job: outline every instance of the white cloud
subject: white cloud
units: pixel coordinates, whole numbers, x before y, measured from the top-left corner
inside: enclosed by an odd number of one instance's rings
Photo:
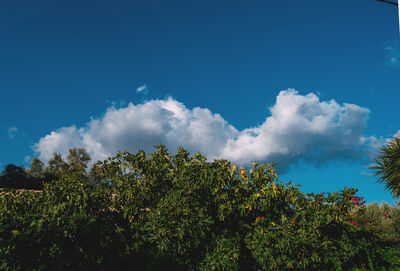
[[[145,85],[147,84],[145,84],[141,86],[136,89],[137,92],[139,93],[143,93],[145,96],[149,91],[149,90],[147,86]]]
[[[13,139],[15,135],[15,134],[18,130],[18,128],[16,127],[10,127],[7,132],[10,139]]]
[[[281,170],[285,170],[291,165],[302,159],[314,164],[319,165],[329,160],[344,159],[360,159],[367,156],[373,156],[373,151],[378,142],[377,138],[364,136],[363,132],[367,126],[367,121],[369,110],[353,104],[346,104],[340,105],[333,100],[329,101],[320,101],[317,95],[311,93],[304,96],[293,90],[281,91],[274,106],[270,108],[271,114],[260,126],[247,129],[241,132],[238,138],[230,139],[224,150],[223,155],[229,157],[231,161],[246,163],[254,161],[276,161]]]
[[[84,147],[82,144],[82,139],[84,128],[77,129],[74,125],[70,127],[63,127],[57,130],[52,132],[39,140],[39,142],[34,145],[34,149],[40,154],[40,158],[46,161],[50,160],[52,157],[54,152],[57,152],[66,155],[69,149],[75,147]],[[93,156],[94,160],[98,157]]]
[[[301,95],[292,89],[279,92],[275,105],[270,108],[270,114],[261,125],[239,131],[218,114],[212,113],[209,109],[196,107],[191,109],[170,97],[164,100],[152,100],[136,105],[131,103],[123,108],[110,107],[102,118],[90,120],[85,127],[78,128],[74,126],[60,128],[41,138],[34,148],[42,160],[48,161],[54,152],[59,152],[65,156],[71,147],[85,147],[94,160],[102,160],[115,154],[119,150],[126,150],[133,153],[141,149],[151,153],[155,144],[164,143],[171,152],[175,152],[178,146],[182,146],[192,153],[199,151],[210,159],[223,158],[239,164],[245,165],[255,161],[262,162],[276,162],[281,171],[287,170],[290,166],[302,159],[312,164],[318,165],[331,160],[346,159],[361,159],[374,155],[376,148],[381,142],[374,137],[364,135],[369,113],[368,109],[352,104],[339,104],[334,101],[320,101],[318,96],[314,94]]]

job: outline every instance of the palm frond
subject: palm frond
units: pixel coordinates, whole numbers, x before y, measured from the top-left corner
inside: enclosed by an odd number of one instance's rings
[[[380,148],[380,153],[378,157],[374,161],[374,165],[368,168],[375,170],[374,175],[378,177],[377,183],[385,184],[385,189],[391,193],[396,198],[400,198],[400,138],[393,138],[388,144]]]

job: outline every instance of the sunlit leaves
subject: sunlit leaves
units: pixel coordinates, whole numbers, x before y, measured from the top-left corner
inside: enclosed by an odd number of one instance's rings
[[[237,165],[233,165],[231,171],[231,177],[234,175],[237,167]]]

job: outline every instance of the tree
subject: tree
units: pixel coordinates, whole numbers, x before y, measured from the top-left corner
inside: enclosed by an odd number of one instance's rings
[[[13,164],[8,164],[5,168],[2,173],[0,181],[0,186],[4,187],[17,188],[23,188],[27,185],[28,177],[25,171],[24,167],[17,166]]]
[[[92,159],[84,148],[73,148],[69,149],[69,153],[67,157],[67,161],[64,161],[60,153],[53,153],[53,159],[49,160],[47,168],[45,170],[47,177],[52,176],[49,178],[61,178],[68,177],[83,178],[87,179],[87,175],[86,171],[88,162]]]
[[[24,167],[20,167],[13,164],[10,164],[5,167],[0,177],[0,187],[5,187],[21,189],[42,189],[42,179],[38,177],[31,176],[26,172]]]
[[[24,167],[17,166],[13,164],[7,165],[3,171],[0,177],[0,187],[14,188],[19,189],[42,189],[43,187],[44,176],[43,175],[43,162],[36,158],[34,158],[31,163],[31,167],[27,172]]]
[[[68,164],[63,160],[60,153],[54,153],[53,156],[53,158],[49,160],[47,168],[45,169],[45,173],[48,175],[52,175],[57,178],[61,178],[66,176],[68,168]]]
[[[42,177],[44,168],[44,163],[39,159],[35,157],[36,158],[33,158],[30,165],[30,169],[26,172],[30,175],[34,177]]]
[[[71,148],[73,149],[69,149],[69,154],[67,158],[68,164],[68,173],[72,176],[70,177],[86,178],[86,172],[87,164],[91,159],[85,148]]]
[[[399,198],[400,196],[400,138],[393,138],[388,144],[380,148],[380,154],[375,161],[375,165],[369,168],[376,170],[375,175],[380,177],[377,182],[385,185],[385,189],[392,193],[394,197]]]

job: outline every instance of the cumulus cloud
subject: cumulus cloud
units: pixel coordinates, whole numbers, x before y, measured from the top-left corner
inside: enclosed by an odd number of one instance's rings
[[[147,86],[145,85],[147,84],[145,84],[141,86],[136,89],[137,93],[143,93],[145,96],[149,91],[149,90]]]
[[[39,140],[34,147],[35,151],[39,153],[41,159],[48,161],[54,152],[58,152],[62,154],[67,154],[70,147],[85,147],[94,160],[102,160],[114,154],[119,150],[127,150],[132,152],[142,149],[153,152],[153,146],[159,143],[165,144],[170,148],[175,149],[181,145],[192,151],[200,151],[204,154],[212,157],[221,152],[227,138],[235,136],[236,129],[230,125],[218,114],[213,114],[210,110],[201,108],[188,109],[181,103],[171,98],[164,100],[153,100],[137,105],[130,103],[127,107],[117,109],[113,107],[108,108],[103,118],[99,119],[93,119],[84,127],[78,128],[74,126],[64,127],[52,132]]]
[[[10,127],[7,131],[8,135],[10,139],[13,139],[15,135],[18,130],[18,128],[16,127]]]
[[[230,160],[245,163],[253,161],[276,161],[281,170],[286,170],[290,165],[302,160],[319,166],[329,160],[346,159],[359,159],[373,156],[374,151],[379,142],[375,137],[364,136],[363,133],[367,125],[369,110],[353,104],[346,104],[340,105],[333,100],[329,101],[320,101],[317,95],[311,93],[304,96],[293,90],[281,91],[277,97],[276,104],[270,108],[271,114],[260,126],[246,129],[236,138],[229,139],[222,156],[229,156]]]
[[[316,94],[301,95],[296,90],[290,89],[280,92],[265,121],[256,127],[251,127],[240,131],[231,125],[220,115],[212,112],[208,109],[196,107],[192,109],[170,97],[164,100],[152,100],[136,105],[131,103],[123,108],[109,107],[102,118],[92,119],[83,127],[78,128],[74,126],[60,128],[43,137],[35,144],[34,149],[42,160],[48,161],[54,152],[58,152],[65,156],[71,147],[85,147],[94,161],[103,160],[121,150],[132,152],[142,149],[148,152],[154,152],[153,146],[159,143],[165,144],[170,151],[175,151],[179,145],[193,153],[199,151],[210,159],[224,158],[241,165],[247,165],[252,162],[276,162],[281,172],[287,170],[289,166],[303,160],[315,165],[320,165],[328,161],[342,159],[353,160],[373,157],[376,148],[381,142],[374,137],[364,135],[370,110],[354,104],[339,104],[333,100],[322,102]]]

